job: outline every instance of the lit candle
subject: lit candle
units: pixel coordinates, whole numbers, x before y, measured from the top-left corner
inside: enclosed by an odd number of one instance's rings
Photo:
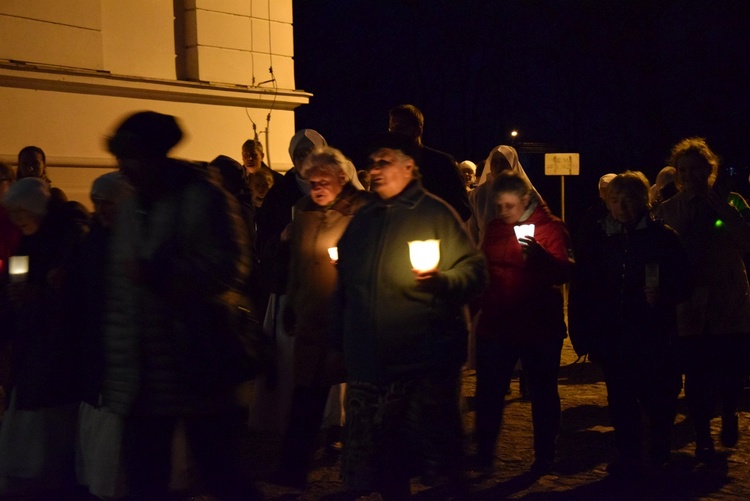
[[[519,242],[522,238],[533,237],[535,230],[535,224],[526,224],[524,225],[520,225],[514,226],[514,230],[516,237]]]
[[[433,240],[415,241],[408,242],[410,255],[410,260],[413,268],[421,272],[433,270],[437,267],[440,259],[439,239],[431,239]]]
[[[338,261],[338,251],[337,247],[332,247],[327,249],[329,257],[330,257],[331,261],[336,262]]]
[[[9,273],[11,282],[16,283],[25,281],[29,270],[29,256],[10,256],[9,261]]]

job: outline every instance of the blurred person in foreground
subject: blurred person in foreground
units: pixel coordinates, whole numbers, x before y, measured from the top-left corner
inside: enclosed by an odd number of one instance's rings
[[[750,289],[742,255],[750,251],[750,226],[729,199],[733,195],[729,190],[727,175],[719,175],[719,159],[703,138],[691,137],[678,142],[672,149],[670,164],[675,167],[678,193],[659,205],[656,215],[677,232],[687,251],[694,287],[692,296],[677,308],[680,360],[685,377],[685,393],[696,439],[695,456],[700,461],[711,461],[716,454],[710,424],[718,400],[721,416],[721,443],[726,447],[734,447],[739,439],[738,407],[750,355]]]
[[[196,487],[221,499],[245,499],[255,494],[250,486],[240,484],[237,465],[236,434],[242,425],[243,412],[235,403],[233,391],[253,374],[234,330],[243,299],[239,293],[249,270],[246,234],[237,203],[209,177],[205,167],[170,158],[166,155],[184,136],[174,117],[146,110],[127,117],[108,140],[109,151],[116,157],[122,173],[134,187],[135,194],[122,204],[114,230],[107,270],[107,294],[104,323],[105,368],[100,400],[107,409],[124,416],[123,453],[130,498],[149,500],[166,499],[167,495],[173,434],[178,424],[183,424],[188,444],[204,485]]]
[[[104,374],[105,365],[103,339],[103,329],[106,293],[106,264],[113,227],[119,207],[134,191],[121,172],[111,172],[95,178],[90,191],[90,197],[94,207],[90,232],[84,241],[72,267],[66,293],[68,303],[66,309],[80,346],[76,365],[78,376],[76,383],[81,403],[78,414],[76,473],[79,483],[86,486],[91,494],[107,499],[116,499],[126,496],[123,466],[121,459],[122,417],[100,406],[99,396]]]
[[[414,142],[401,135],[389,133],[377,136],[370,149],[371,188],[379,197],[358,211],[338,244],[338,262],[339,280],[335,297],[332,330],[332,350],[343,353],[348,376],[344,446],[341,464],[345,485],[349,490],[366,493],[376,491],[387,498],[400,499],[409,495],[409,478],[421,474],[423,484],[435,483],[445,475],[453,487],[460,488],[463,463],[462,434],[459,406],[460,370],[466,358],[467,329],[462,313],[464,305],[484,290],[487,279],[486,265],[481,254],[472,243],[456,213],[442,200],[425,191],[420,182]],[[439,261],[431,269],[416,270],[410,261],[409,241],[438,239]]]
[[[609,211],[608,216],[600,219],[578,245],[576,256],[577,269],[569,300],[569,329],[574,348],[579,355],[587,354],[602,367],[607,387],[608,406],[615,432],[615,443],[620,457],[606,468],[610,474],[636,475],[642,472],[643,441],[642,408],[649,420],[650,466],[657,469],[665,466],[670,457],[670,435],[676,414],[677,398],[681,388],[681,378],[676,362],[675,341],[677,332],[676,305],[690,297],[691,285],[687,254],[675,232],[653,217],[650,212],[648,181],[641,172],[627,171],[611,178],[605,198]]]

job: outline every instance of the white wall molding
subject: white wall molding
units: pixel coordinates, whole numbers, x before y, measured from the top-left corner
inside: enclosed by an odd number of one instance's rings
[[[259,108],[272,108],[282,110],[293,110],[300,105],[308,103],[312,94],[303,91],[255,87],[243,85],[171,80],[115,75],[105,71],[88,70],[42,65],[0,59],[0,87],[8,87],[98,95],[228,106]]]

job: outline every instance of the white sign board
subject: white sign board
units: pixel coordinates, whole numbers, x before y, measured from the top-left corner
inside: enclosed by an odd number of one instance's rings
[[[545,175],[552,176],[579,175],[579,170],[580,166],[578,153],[549,153],[545,155]]]

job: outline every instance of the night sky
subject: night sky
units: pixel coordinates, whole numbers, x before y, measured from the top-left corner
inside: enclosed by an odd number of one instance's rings
[[[733,174],[737,190],[746,193],[750,162],[750,0],[596,0],[592,1],[418,0],[294,0],[295,62],[297,88],[314,93],[310,104],[296,109],[297,128],[314,128],[354,160],[357,167],[364,167],[364,146],[373,133],[387,129],[388,109],[402,103],[413,103],[425,113],[424,143],[452,154],[457,160],[470,159],[478,163],[498,144],[511,144],[510,130],[518,129],[520,143],[544,143],[555,150],[581,153],[581,176],[566,178],[566,213],[571,214],[596,199],[596,181],[601,174],[629,169],[641,170],[652,180],[665,163],[672,145],[685,136],[704,136]],[[524,153],[521,147],[521,161],[534,184],[559,215],[560,178],[544,177],[543,154]]]

